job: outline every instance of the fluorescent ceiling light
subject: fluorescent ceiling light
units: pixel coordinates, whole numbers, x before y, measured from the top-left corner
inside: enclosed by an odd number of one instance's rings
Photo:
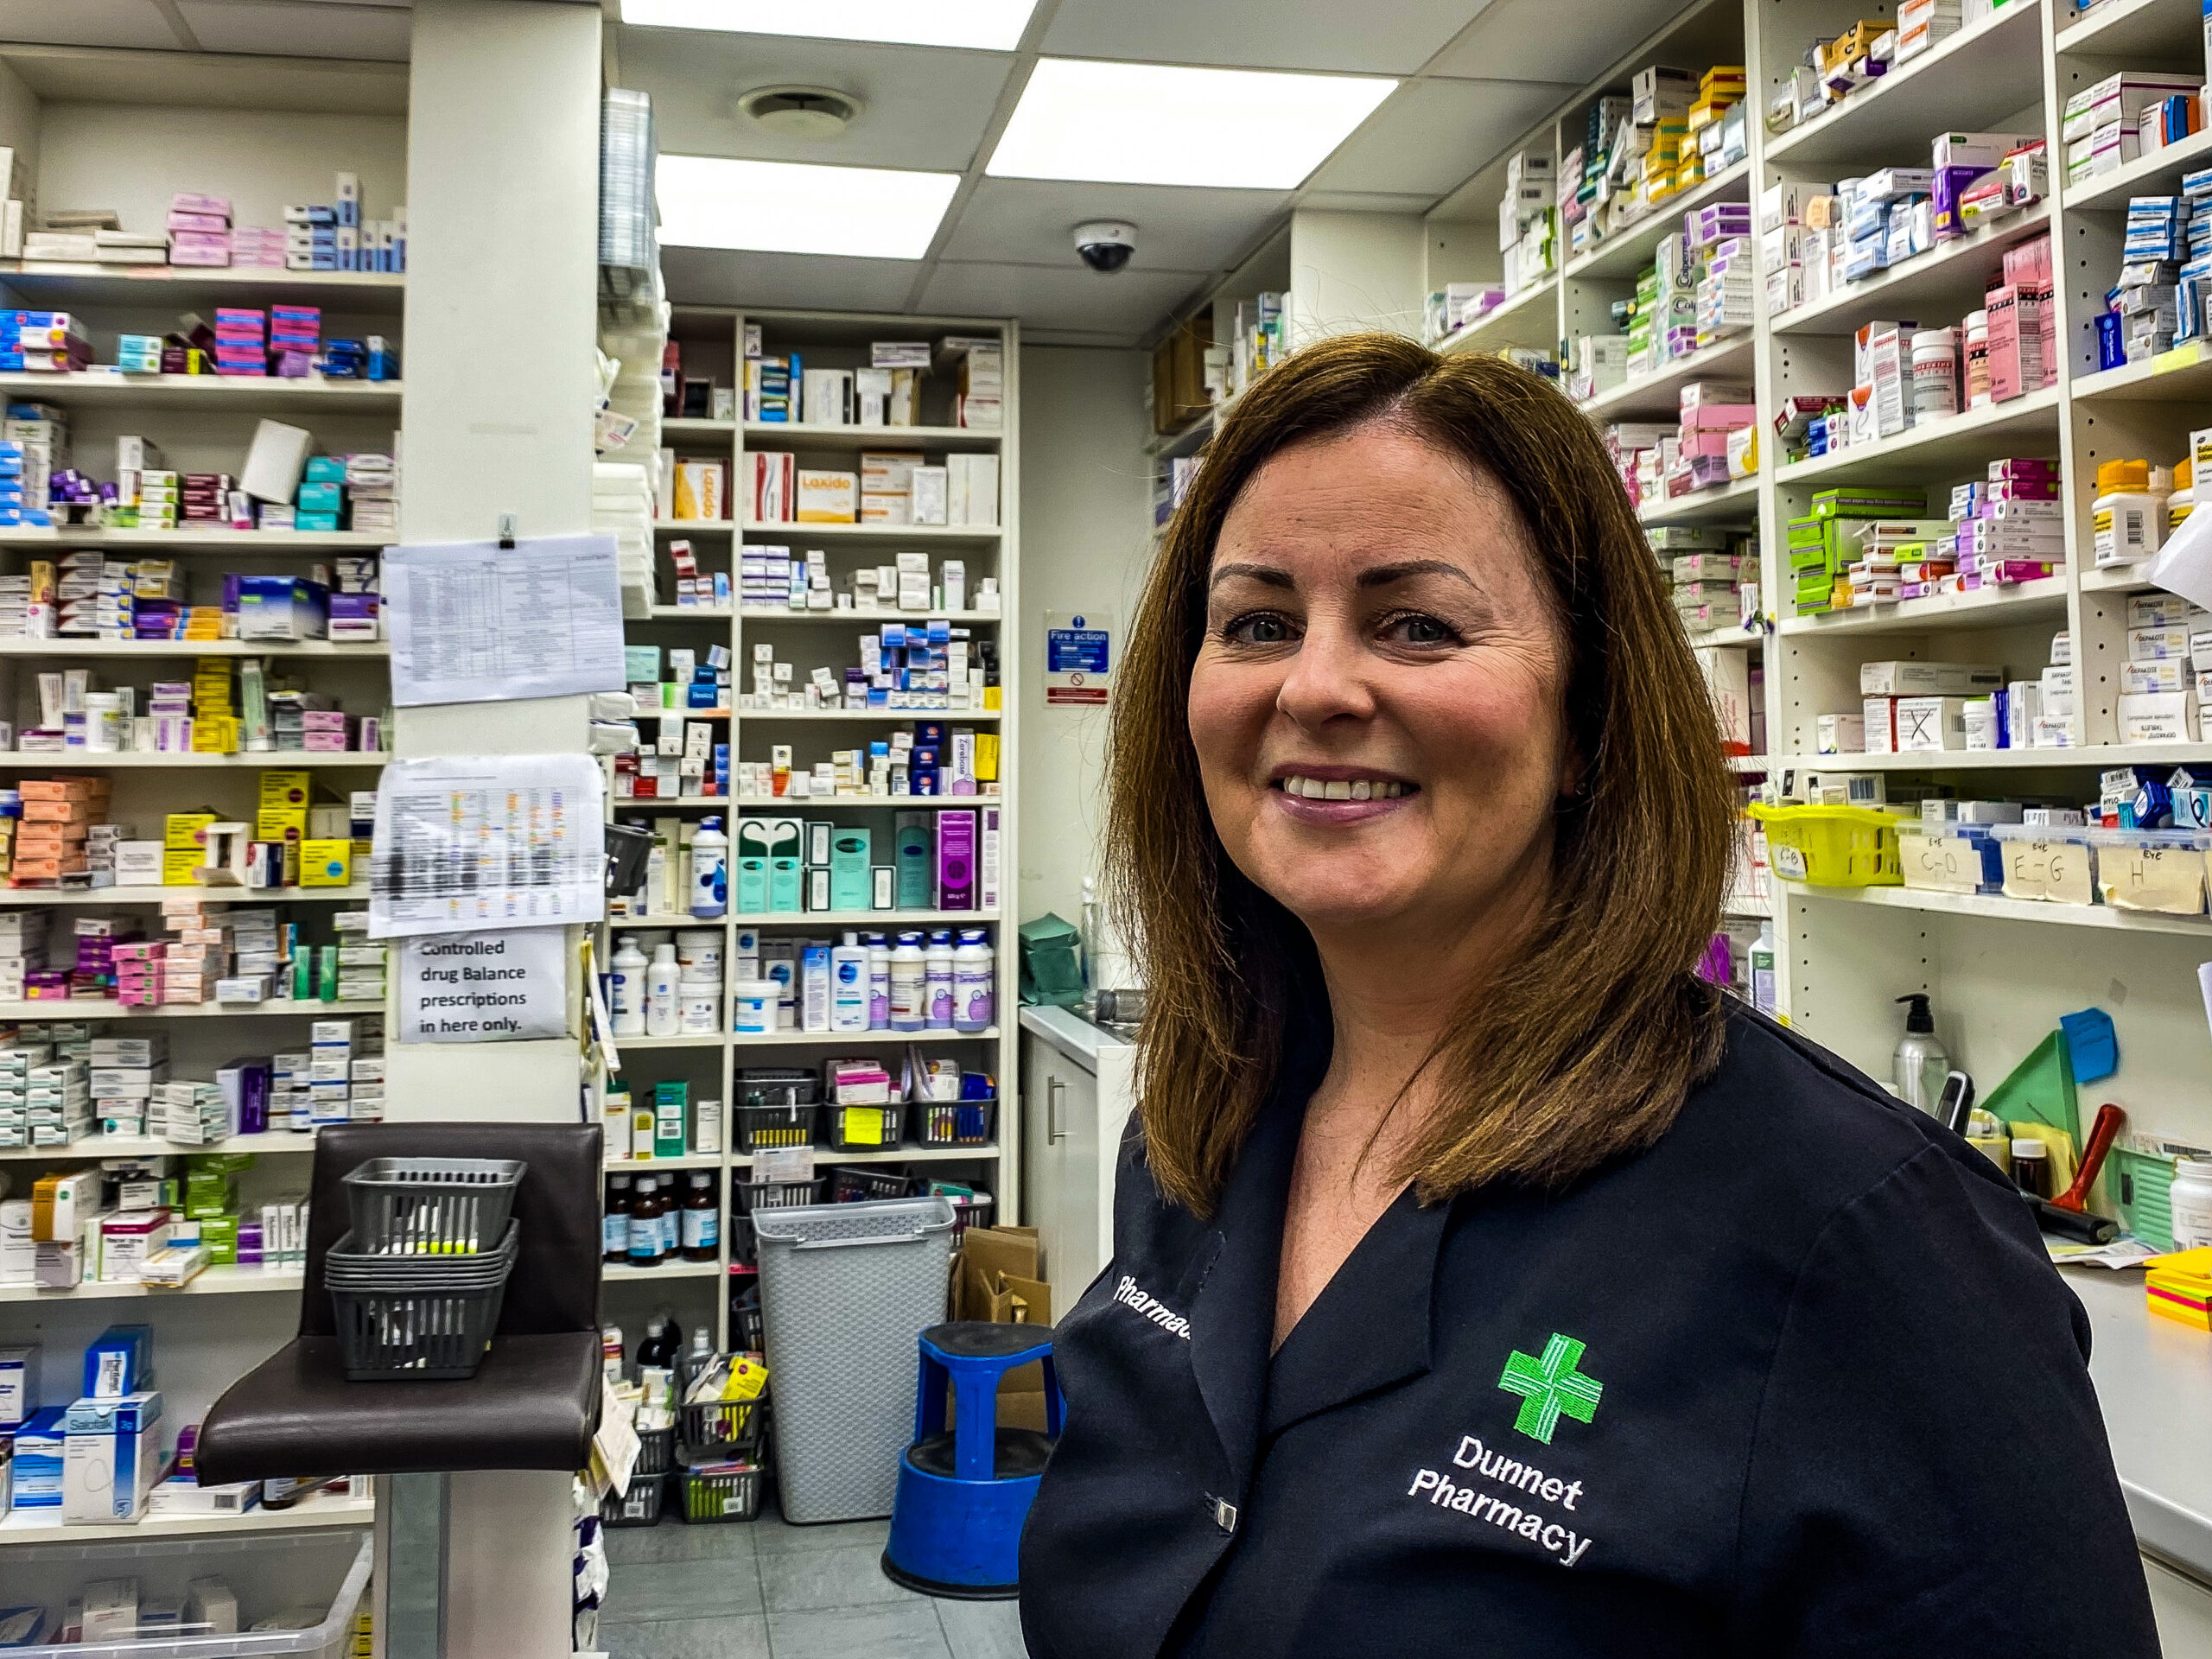
[[[959,182],[958,175],[775,162],[664,154],[658,158],[657,192],[663,245],[912,260],[923,258]]]
[[[1010,51],[1017,47],[1036,0],[808,0],[802,4],[794,0],[622,0],[622,19],[626,23],[696,29]]]
[[[1298,186],[1399,84],[1394,79],[1046,59],[1039,61],[986,170],[991,175],[1103,182],[1284,189]]]

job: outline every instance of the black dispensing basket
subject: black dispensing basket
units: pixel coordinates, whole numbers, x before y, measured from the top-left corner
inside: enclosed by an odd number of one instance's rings
[[[800,1207],[819,1203],[828,1177],[819,1176],[810,1179],[790,1181],[770,1180],[732,1182],[732,1189],[739,1214],[747,1216],[759,1210]]]
[[[439,1255],[361,1251],[350,1232],[324,1258],[324,1280],[332,1297],[344,1369],[349,1381],[466,1379],[475,1375],[498,1326],[506,1283],[518,1252],[518,1223],[509,1220],[499,1249]]]
[[[739,1071],[735,1090],[737,1100],[734,1128],[738,1151],[748,1154],[765,1150],[815,1146],[820,1132],[819,1076],[797,1068],[747,1067]]]
[[[928,1147],[983,1146],[990,1143],[995,1122],[997,1103],[995,1099],[923,1103],[911,1108],[916,1121],[920,1144]]]
[[[610,1491],[601,1501],[600,1514],[602,1523],[609,1527],[650,1527],[659,1522],[671,1474],[674,1467],[675,1428],[639,1432],[639,1448],[626,1493],[621,1495]]]
[[[897,1171],[876,1167],[841,1166],[832,1171],[830,1198],[832,1203],[876,1201],[903,1198],[917,1195],[920,1186],[913,1178]]]
[[[831,1103],[825,1108],[830,1147],[837,1151],[859,1152],[894,1149],[901,1144],[905,1109],[902,1103],[893,1102],[878,1106],[855,1106]]]
[[[515,1198],[528,1166],[520,1160],[388,1157],[368,1160],[342,1178],[350,1209],[349,1249],[361,1255],[378,1256],[444,1256],[495,1252],[506,1234]]]
[[[686,1469],[680,1478],[681,1504],[679,1514],[686,1524],[749,1522],[757,1518],[760,1508],[762,1471],[755,1465],[735,1468]]]

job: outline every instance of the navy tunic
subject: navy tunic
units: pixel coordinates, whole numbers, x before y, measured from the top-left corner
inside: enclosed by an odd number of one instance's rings
[[[1208,1223],[1159,1197],[1133,1134],[1120,1168],[1112,1262],[1057,1329],[1056,1354],[1070,1415],[1023,1535],[1021,1617],[1033,1659],[1438,1654],[1785,1659],[1939,1654],[1949,1659],[2150,1659],[2158,1652],[2145,1583],[2085,1363],[2089,1328],[2017,1194],[1980,1155],[1826,1052],[1740,1008],[1731,1012],[1726,1058],[1656,1147],[1553,1195],[1501,1187],[1424,1209],[1405,1193],[1370,1230],[1272,1359],[1268,1351],[1289,1173],[1315,1065],[1290,1065]]]

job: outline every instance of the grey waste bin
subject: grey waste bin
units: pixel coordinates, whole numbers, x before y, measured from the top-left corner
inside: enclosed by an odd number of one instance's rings
[[[800,1524],[887,1516],[892,1510],[899,1460],[912,1435],[919,1332],[944,1318],[954,1211],[947,1198],[932,1198],[755,1210],[751,1217],[756,1235],[779,1488],[785,1518]]]

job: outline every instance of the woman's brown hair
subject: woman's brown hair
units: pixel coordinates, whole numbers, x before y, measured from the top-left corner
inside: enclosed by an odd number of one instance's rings
[[[1187,725],[1189,679],[1204,636],[1210,559],[1226,514],[1261,466],[1287,446],[1376,422],[1414,434],[1503,488],[1521,517],[1567,640],[1564,715],[1583,764],[1578,791],[1556,811],[1550,900],[1520,950],[1469,1001],[1427,1063],[1441,1078],[1440,1108],[1395,1154],[1393,1179],[1414,1181],[1423,1203],[1502,1179],[1558,1188],[1613,1157],[1649,1147],[1672,1122],[1691,1084],[1718,1064],[1724,1021],[1719,994],[1694,974],[1716,925],[1732,851],[1735,810],[1710,696],[1640,526],[1594,428],[1550,383],[1494,357],[1443,358],[1403,338],[1369,333],[1308,345],[1252,384],[1214,436],[1152,569],[1117,681],[1108,754],[1107,879],[1135,939],[1148,991],[1137,1084],[1149,1166],[1163,1194],[1205,1216],[1274,1084],[1288,1038],[1329,1024],[1328,1000],[1306,927],[1235,868],[1212,826]]]

